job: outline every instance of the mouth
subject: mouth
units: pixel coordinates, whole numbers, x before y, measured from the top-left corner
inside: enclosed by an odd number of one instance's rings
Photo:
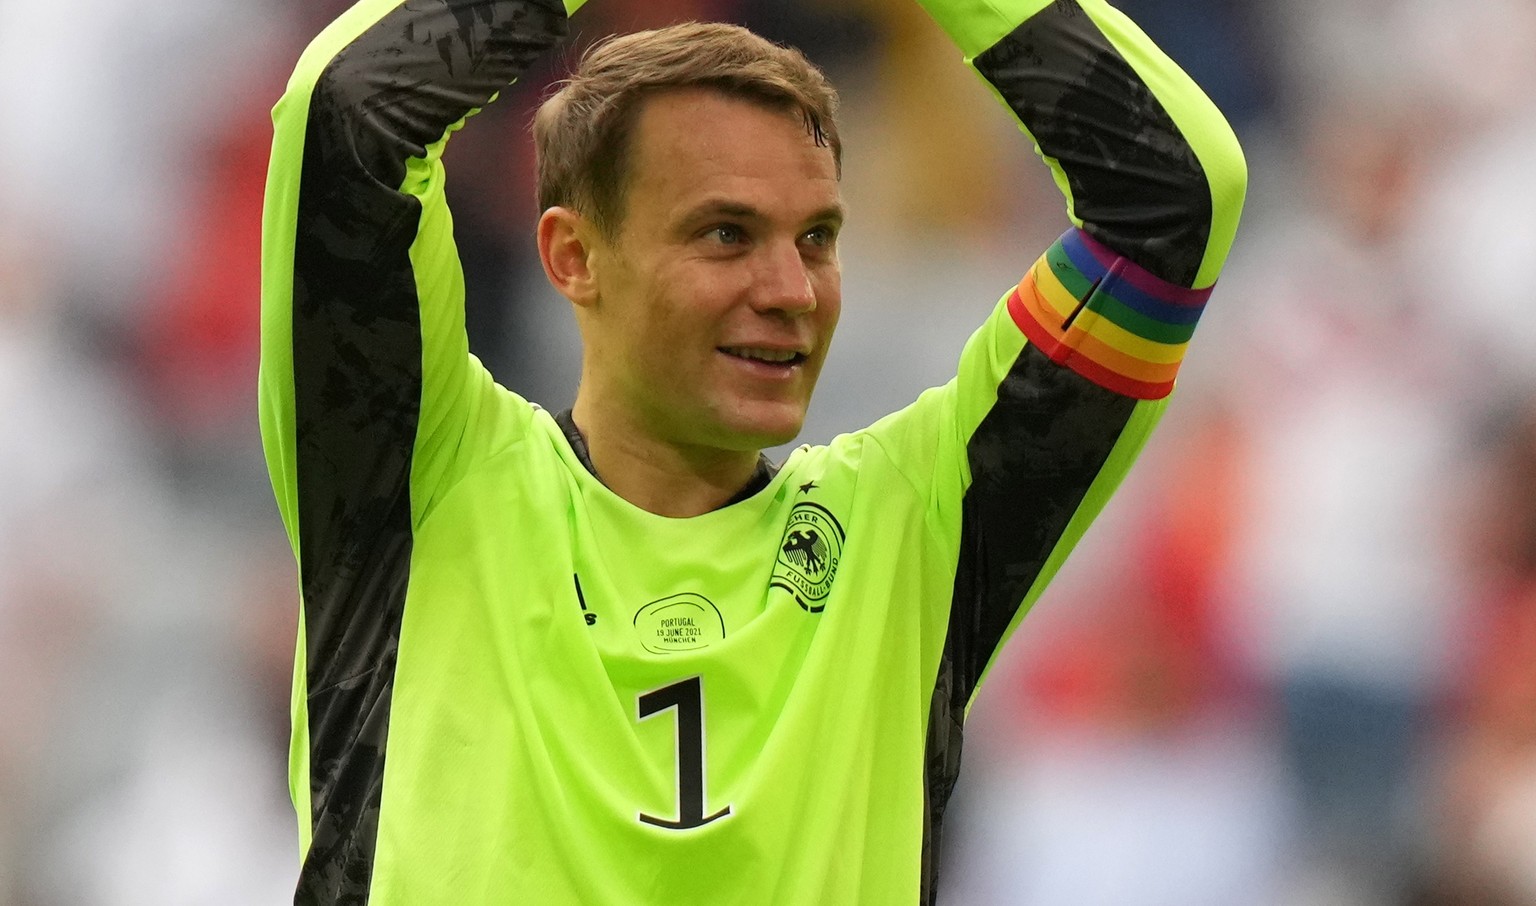
[[[732,346],[730,347],[719,347],[718,351],[729,357],[761,367],[782,371],[788,371],[806,362],[807,355],[797,350],[744,346]]]

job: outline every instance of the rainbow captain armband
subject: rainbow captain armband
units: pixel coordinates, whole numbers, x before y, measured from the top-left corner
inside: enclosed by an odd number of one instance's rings
[[[1067,232],[1035,264],[1008,300],[1009,313],[1031,343],[1053,360],[1106,389],[1137,399],[1160,399],[1170,394],[1185,350],[1211,291],[1190,289],[1162,280],[1121,256],[1076,227]]]

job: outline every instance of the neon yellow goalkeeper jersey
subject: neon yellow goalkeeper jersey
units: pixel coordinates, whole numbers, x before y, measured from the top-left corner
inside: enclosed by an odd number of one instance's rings
[[[555,0],[363,0],[314,40],[278,104],[264,228],[261,425],[277,499],[299,563],[303,615],[295,676],[291,776],[304,847],[296,903],[629,906],[640,904],[887,904],[933,902],[943,811],[957,775],[965,712],[993,656],[1126,472],[1157,419],[1235,228],[1245,171],[1230,132],[1207,100],[1120,15],[1096,0],[926,4],[1032,137],[1068,198],[1073,226],[994,307],[965,347],[954,379],[870,427],[797,452],[734,503],[693,519],[660,518],[619,499],[594,475],[575,428],[497,384],[466,349],[461,272],[443,194],[446,138],[565,31],[568,12]]]

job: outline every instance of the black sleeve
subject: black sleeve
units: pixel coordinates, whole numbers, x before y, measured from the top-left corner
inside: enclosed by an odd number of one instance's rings
[[[312,41],[274,112],[276,135],[269,175],[263,244],[262,430],[273,483],[299,563],[303,612],[293,765],[295,804],[309,812],[310,832],[296,903],[365,903],[371,875],[397,649],[412,551],[414,472],[433,469],[424,450],[448,450],[469,363],[461,299],[449,288],[459,273],[441,197],[441,144],[466,116],[484,105],[567,30],[560,0],[363,0]]]

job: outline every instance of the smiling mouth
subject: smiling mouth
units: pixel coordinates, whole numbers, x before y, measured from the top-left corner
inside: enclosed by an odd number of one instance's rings
[[[791,350],[777,350],[749,347],[720,347],[718,351],[733,357],[753,362],[782,367],[791,367],[802,363],[808,358],[805,354]]]

